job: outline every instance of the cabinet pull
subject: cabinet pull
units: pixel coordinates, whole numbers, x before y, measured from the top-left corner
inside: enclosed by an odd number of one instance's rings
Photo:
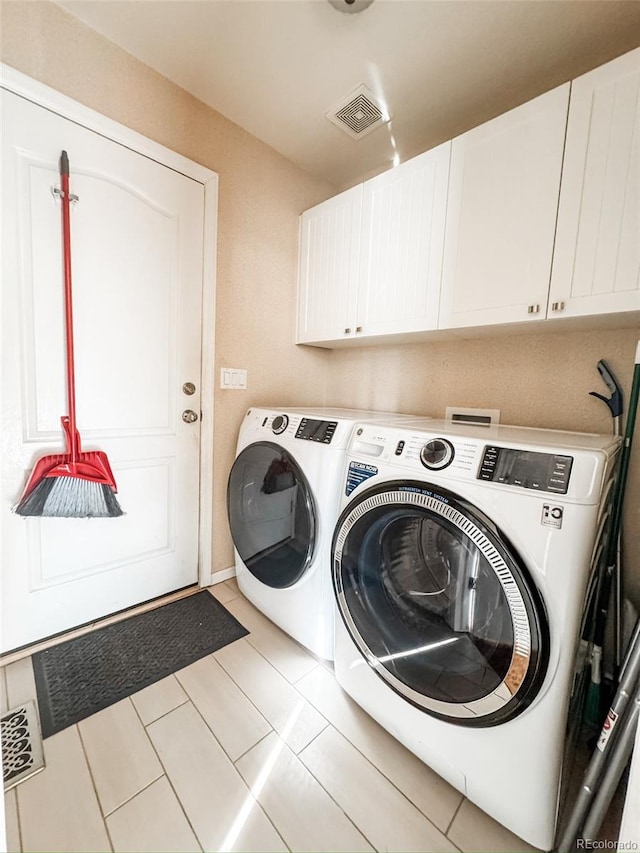
[[[350,334],[351,332],[351,328],[347,327],[344,331],[344,334]]]
[[[358,333],[362,332],[362,326],[357,326],[356,329],[356,333]]]
[[[555,311],[560,311],[564,309],[565,305],[566,304],[562,301],[558,301],[560,302],[556,302],[552,303],[552,310]]]
[[[538,304],[528,305],[527,312],[529,314],[534,314],[539,312],[539,306]]]

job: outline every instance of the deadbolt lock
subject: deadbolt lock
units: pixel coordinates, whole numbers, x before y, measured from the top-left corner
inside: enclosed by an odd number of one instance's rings
[[[182,387],[183,394],[190,396],[194,394],[196,390],[196,386],[191,382],[185,382]]]

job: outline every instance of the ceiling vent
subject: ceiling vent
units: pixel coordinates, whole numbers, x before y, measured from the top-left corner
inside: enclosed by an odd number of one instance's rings
[[[361,85],[344,99],[332,110],[325,114],[328,119],[355,140],[362,138],[380,126],[388,122],[390,118],[385,108],[365,85]]]

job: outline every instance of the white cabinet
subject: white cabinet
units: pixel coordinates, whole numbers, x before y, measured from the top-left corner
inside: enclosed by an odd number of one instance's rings
[[[581,316],[640,310],[640,48],[582,76],[572,83],[572,88],[549,303],[549,317]]]
[[[439,328],[470,327],[544,319],[548,296],[570,86],[565,84],[454,139],[452,146]]]
[[[364,337],[437,329],[449,166],[451,142],[448,142],[364,183],[360,271],[355,323],[359,336]]]
[[[359,341],[428,338],[429,332],[539,322],[584,316],[584,326],[608,322],[588,318],[617,314],[640,318],[640,48],[545,94],[304,213],[301,219],[298,342],[332,346]]]
[[[431,330],[437,327],[450,149],[448,142],[303,213],[301,220],[298,321],[298,343],[333,345],[345,341]]]
[[[360,253],[360,237],[363,187],[360,185],[304,212],[301,217],[300,224],[297,343],[312,343],[348,338],[354,334],[354,320]]]

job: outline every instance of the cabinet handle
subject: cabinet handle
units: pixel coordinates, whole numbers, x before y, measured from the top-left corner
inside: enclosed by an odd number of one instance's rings
[[[540,309],[538,304],[528,305],[527,312],[529,314],[533,314],[538,313]]]
[[[560,311],[564,309],[565,305],[566,304],[562,301],[558,301],[560,302],[556,302],[552,303],[552,310],[555,311]]]
[[[350,334],[351,332],[351,328],[347,327],[344,331],[344,334]]]
[[[356,329],[356,333],[358,333],[362,332],[362,328],[361,326],[357,326]]]

